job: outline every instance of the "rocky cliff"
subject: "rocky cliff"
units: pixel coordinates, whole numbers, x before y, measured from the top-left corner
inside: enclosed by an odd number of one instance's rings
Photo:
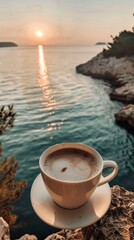
[[[134,100],[134,56],[128,57],[124,57],[120,58],[112,57],[107,58],[103,56],[103,53],[101,53],[86,63],[78,65],[76,68],[77,73],[81,73],[82,74],[91,76],[94,78],[100,79],[104,79],[109,81],[113,87],[113,89],[111,93],[110,94],[111,99],[115,99],[121,101],[122,101],[126,104],[127,103],[132,103],[131,105],[126,108],[123,109],[123,114],[127,116],[125,117],[118,117],[120,114],[120,112],[115,115],[117,121],[123,121],[128,123],[129,125],[134,126],[134,104],[133,106]],[[131,110],[132,111],[128,111],[128,110],[130,106]],[[130,112],[131,116],[129,116],[129,112]]]

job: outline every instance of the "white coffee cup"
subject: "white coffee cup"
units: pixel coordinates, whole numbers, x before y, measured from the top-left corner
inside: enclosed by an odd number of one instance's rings
[[[39,164],[41,172],[42,177],[46,187],[50,195],[54,201],[56,203],[60,206],[69,209],[74,209],[79,207],[86,203],[97,187],[109,182],[117,175],[118,171],[118,167],[115,161],[108,160],[104,161],[99,153],[94,149],[88,146],[78,143],[60,143],[62,144],[57,144],[50,147],[42,153],[40,157]],[[101,178],[103,169],[111,167],[113,168],[112,173],[105,177]]]

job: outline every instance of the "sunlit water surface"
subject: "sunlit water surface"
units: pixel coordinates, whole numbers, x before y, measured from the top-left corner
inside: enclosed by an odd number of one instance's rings
[[[102,50],[102,46],[78,47],[44,47],[40,46],[37,48],[28,48],[24,47],[0,49],[0,105],[4,105],[13,103],[17,113],[14,127],[10,130],[0,137],[3,145],[4,154],[8,156],[14,155],[19,162],[19,167],[17,175],[18,180],[26,179],[28,183],[27,187],[20,201],[15,204],[15,213],[19,216],[16,227],[11,232],[12,239],[18,238],[24,233],[35,234],[40,239],[57,230],[42,222],[36,215],[31,207],[30,198],[30,192],[31,186],[35,178],[39,173],[39,157],[44,150],[53,144],[65,142],[80,142],[92,146],[101,154],[104,159],[113,159],[118,163],[119,169],[119,174],[109,185],[118,184],[125,187],[130,190],[134,190],[133,171],[134,173],[134,157],[133,153],[134,139],[132,134],[119,126],[115,122],[114,114],[122,107],[122,103],[109,100],[109,94],[111,90],[109,83],[103,81],[80,75],[75,72],[76,65],[85,62]]]

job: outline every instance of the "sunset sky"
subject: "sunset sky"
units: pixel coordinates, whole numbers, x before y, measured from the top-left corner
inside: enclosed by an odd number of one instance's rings
[[[13,41],[21,45],[35,45],[39,44],[52,45],[85,45],[94,44],[99,41],[103,41],[107,42],[111,40],[111,35],[115,36],[121,31],[125,29],[128,30],[132,30],[132,26],[134,26],[134,19],[133,15],[134,9],[134,0],[64,0],[0,0],[0,41]]]

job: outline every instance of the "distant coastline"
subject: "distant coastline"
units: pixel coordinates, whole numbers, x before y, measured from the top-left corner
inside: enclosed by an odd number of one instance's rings
[[[12,42],[0,42],[0,48],[7,47],[18,47],[18,45],[16,43]]]
[[[106,45],[108,43],[104,42],[98,42],[94,45]]]

